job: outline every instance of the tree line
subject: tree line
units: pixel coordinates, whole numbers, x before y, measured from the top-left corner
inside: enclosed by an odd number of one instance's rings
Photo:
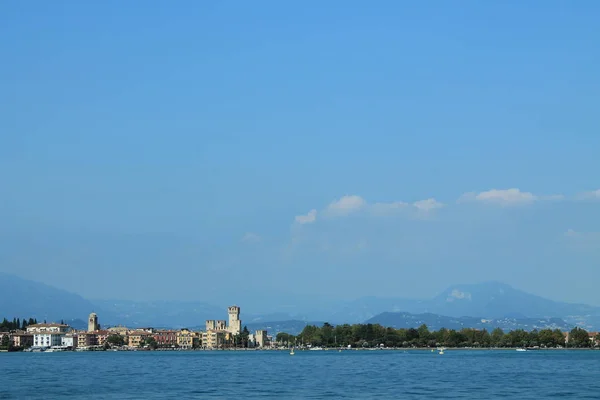
[[[27,326],[37,324],[37,319],[32,318],[20,320],[19,318],[15,318],[11,321],[4,318],[0,325],[0,331],[13,331],[21,329],[22,330],[26,330]]]
[[[276,340],[284,346],[297,346],[306,345],[330,347],[352,346],[357,348],[364,347],[434,347],[442,346],[449,347],[480,347],[484,348],[495,347],[505,348],[524,347],[552,347],[565,346],[565,335],[558,329],[547,329],[527,331],[521,329],[505,332],[498,327],[490,332],[485,329],[464,328],[460,330],[442,328],[436,331],[431,331],[426,325],[422,325],[418,328],[398,329],[383,326],[376,324],[333,325],[326,323],[320,327],[313,325],[307,325],[300,334],[294,336],[283,332],[277,334]],[[594,341],[590,340],[588,332],[580,328],[575,328],[569,332],[568,347],[581,348],[594,346]],[[600,342],[600,334],[595,339]]]

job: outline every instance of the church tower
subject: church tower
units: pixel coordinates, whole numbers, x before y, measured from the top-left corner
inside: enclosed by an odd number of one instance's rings
[[[97,331],[99,327],[98,324],[98,317],[96,313],[92,313],[89,315],[88,322],[88,332],[90,332]]]

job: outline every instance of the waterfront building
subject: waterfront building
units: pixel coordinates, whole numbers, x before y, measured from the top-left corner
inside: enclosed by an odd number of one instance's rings
[[[231,334],[236,335],[240,334],[242,327],[241,329],[240,311],[240,307],[234,305],[229,307],[228,306],[229,323],[228,330]]]
[[[98,317],[96,313],[93,312],[89,315],[88,320],[88,332],[93,332],[99,330]]]
[[[27,333],[33,334],[33,347],[43,347],[60,346],[64,335],[72,329],[69,326],[64,324],[48,323],[44,323],[40,324],[34,324],[27,327]]]
[[[77,336],[77,347],[83,348],[98,345],[97,335],[95,333],[91,332],[79,332]]]
[[[209,349],[213,349],[222,348],[226,342],[227,337],[226,336],[226,332],[214,330],[210,330],[202,333],[202,347]]]
[[[60,346],[62,342],[62,338],[66,334],[63,332],[57,332],[48,331],[44,332],[35,332],[33,335],[33,347],[45,347]]]
[[[26,331],[17,331],[13,333],[10,336],[13,346],[17,347],[28,348],[32,346],[33,346],[33,334],[25,332]]]
[[[153,335],[149,332],[142,330],[138,330],[134,331],[130,331],[128,335],[128,345],[131,347],[140,347],[141,344],[148,338],[152,336]]]
[[[61,346],[65,347],[76,348],[78,345],[78,335],[76,334],[69,333],[61,337]]]
[[[180,348],[185,349],[190,349],[194,348],[198,346],[198,335],[194,332],[187,329],[182,329],[181,331],[177,332],[176,337],[177,344]]]
[[[256,343],[256,347],[263,348],[268,344],[267,330],[257,330],[254,335],[255,343]]]
[[[177,331],[173,330],[159,330],[154,333],[154,338],[156,342],[159,347],[173,347],[178,344],[177,337]]]

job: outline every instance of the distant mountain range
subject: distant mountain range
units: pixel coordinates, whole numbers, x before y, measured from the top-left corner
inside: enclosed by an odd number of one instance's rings
[[[78,295],[40,283],[24,279],[0,272],[0,314],[0,318],[4,317],[12,319],[13,317],[24,318],[35,318],[39,321],[59,321],[63,319],[78,319],[87,320],[87,316],[95,307],[93,303]]]
[[[307,321],[326,321],[333,324],[369,322],[398,327],[417,327],[424,322],[433,329],[437,327],[497,327],[532,329],[536,327],[556,326],[561,329],[576,325],[593,330],[600,330],[600,307],[553,301],[521,291],[505,284],[494,282],[452,286],[431,300],[416,300],[401,298],[366,297],[335,306],[322,305],[319,310],[306,310],[301,314],[291,315],[285,312],[263,314],[257,313],[245,313],[242,304],[242,320],[249,329],[267,329],[272,332],[284,331],[297,334],[308,323],[321,323]],[[227,319],[226,306],[217,306],[203,302],[162,301],[146,302],[106,300],[92,301],[75,294],[40,283],[27,280],[0,272],[0,291],[2,298],[0,305],[0,318],[35,318],[48,321],[77,320],[85,321],[91,311],[98,313],[103,326],[115,325],[165,327],[178,328],[203,327],[205,319]]]
[[[383,312],[402,312],[414,314],[430,313],[452,317],[475,316],[490,319],[510,318],[515,319],[534,318],[538,319],[561,318],[570,324],[580,324],[584,326],[589,322],[595,325],[600,321],[600,308],[587,305],[558,302],[547,299],[518,290],[506,284],[495,282],[487,282],[479,284],[457,285],[452,286],[439,295],[429,300],[415,300],[400,298],[389,298],[367,297],[359,299],[349,303],[331,316],[330,320],[336,322],[360,322],[368,320]]]
[[[425,324],[432,330],[438,330],[442,328],[459,330],[465,328],[486,329],[490,331],[496,328],[500,328],[506,331],[511,330],[521,329],[529,331],[535,329],[559,329],[564,331],[573,329],[573,325],[566,322],[559,318],[540,319],[534,318],[512,318],[486,319],[474,317],[451,317],[428,313],[420,314],[413,314],[401,312],[385,312],[366,321],[366,323],[379,324],[386,327],[403,328],[415,328]]]

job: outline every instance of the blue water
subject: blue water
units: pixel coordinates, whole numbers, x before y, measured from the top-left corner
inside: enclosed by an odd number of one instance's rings
[[[600,399],[600,351],[540,351],[536,352],[456,350],[442,355],[424,351],[343,351],[298,352],[293,357],[284,352],[139,352],[19,353],[0,353],[0,399],[243,399],[482,399],[541,399],[545,398],[582,399]]]

